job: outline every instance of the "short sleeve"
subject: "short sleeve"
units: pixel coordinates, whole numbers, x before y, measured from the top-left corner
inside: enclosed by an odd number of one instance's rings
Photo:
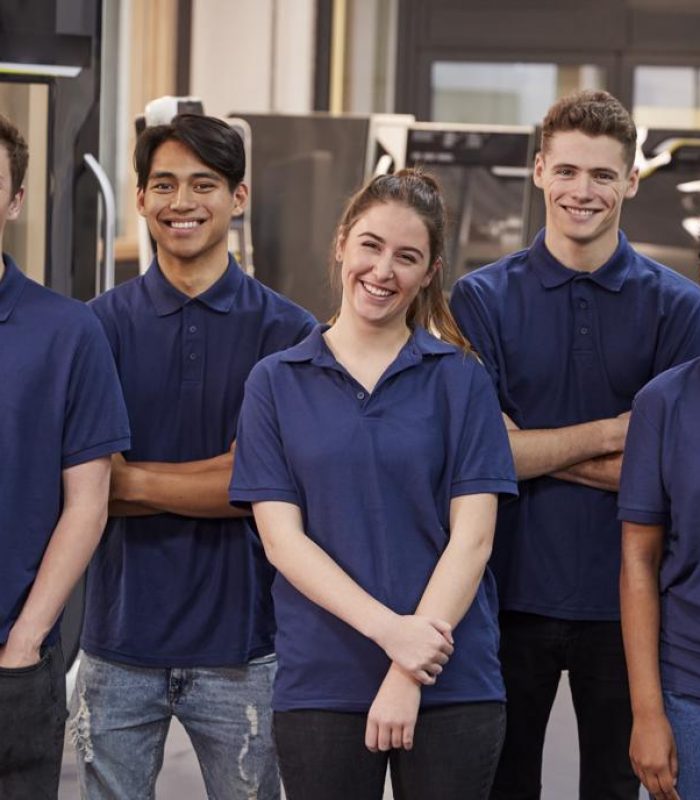
[[[79,339],[71,366],[65,411],[62,454],[62,467],[66,468],[129,449],[130,445],[128,417],[113,357],[104,333],[98,321],[90,314]]]
[[[492,325],[488,317],[487,311],[479,300],[474,285],[467,280],[461,279],[454,285],[450,299],[450,307],[454,318],[463,335],[469,340],[486,368],[494,384],[498,389],[500,385],[499,372],[499,359]]]
[[[670,508],[669,499],[665,491],[662,468],[663,420],[663,406],[659,397],[648,391],[637,396],[634,403],[625,445],[618,502],[619,509],[618,516],[620,520],[645,524],[663,524],[667,522]]]
[[[238,425],[233,474],[229,489],[229,499],[232,505],[248,506],[251,502],[266,501],[283,501],[300,505],[298,494],[286,461],[269,373],[264,359],[252,370],[246,384]]]
[[[660,327],[654,362],[654,376],[674,366],[679,365],[700,356],[700,292],[695,284],[683,279],[683,289],[669,294],[671,298],[667,308],[663,309],[663,320]]]
[[[483,366],[474,362],[467,403],[460,430],[451,490],[451,496],[480,493],[496,493],[516,496],[518,492],[516,475],[508,437],[494,388]]]

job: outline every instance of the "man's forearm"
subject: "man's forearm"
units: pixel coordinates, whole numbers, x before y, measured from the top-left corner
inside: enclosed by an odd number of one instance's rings
[[[6,666],[26,664],[36,660],[40,646],[59,616],[72,590],[84,571],[100,539],[107,517],[107,498],[109,482],[109,459],[105,458],[64,470],[64,507],[44,554],[32,588],[10,633],[0,661]]]
[[[230,468],[216,468],[191,472],[185,471],[160,471],[154,468],[144,469],[129,464],[120,481],[119,495],[111,497],[113,501],[123,501],[130,505],[132,511],[126,515],[135,516],[143,509],[152,509],[158,513],[167,512],[191,517],[212,518],[249,516],[250,512],[231,506],[228,500],[228,488],[231,476]]]
[[[623,527],[622,562],[620,581],[622,628],[633,712],[637,715],[663,714],[663,708],[659,664],[660,603],[658,580],[663,544],[663,526],[645,526],[624,522]]]
[[[152,516],[163,513],[161,510],[142,504],[120,500],[110,500],[108,508],[110,517],[133,517]]]
[[[233,466],[233,451],[227,451],[227,452],[211,458],[184,462],[174,462],[132,461],[128,462],[130,466],[150,471],[163,473],[166,472],[176,474],[191,474],[201,472],[206,472],[218,469],[226,469],[231,474]]]
[[[612,492],[618,492],[620,479],[622,460],[622,452],[606,456],[601,456],[573,465],[569,468],[552,473],[552,477],[581,485]]]
[[[560,471],[597,457],[616,453],[623,450],[627,427],[627,415],[620,417],[597,420],[580,424],[558,428],[546,429],[522,430],[509,426],[508,432],[517,474],[519,480],[525,480]]]

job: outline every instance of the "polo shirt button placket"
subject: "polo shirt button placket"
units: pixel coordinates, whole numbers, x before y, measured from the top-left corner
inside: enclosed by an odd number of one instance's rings
[[[187,303],[183,309],[182,329],[184,333],[183,340],[184,380],[189,381],[201,381],[203,365],[202,356],[202,336],[200,332],[201,327],[194,318],[197,313],[197,308],[195,304]]]
[[[591,337],[592,326],[590,308],[590,301],[583,295],[588,285],[586,281],[582,280],[575,280],[573,284],[574,294],[572,298],[572,303],[574,312],[575,328],[574,350],[589,350],[592,348]]]

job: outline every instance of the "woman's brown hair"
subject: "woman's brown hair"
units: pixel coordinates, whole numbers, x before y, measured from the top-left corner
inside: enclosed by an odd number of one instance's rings
[[[360,217],[375,205],[382,203],[399,203],[414,211],[422,219],[428,233],[430,253],[430,266],[446,263],[445,238],[447,215],[440,187],[434,177],[419,169],[407,168],[392,174],[376,176],[350,198],[338,225],[332,251],[334,255],[338,244],[345,240],[350,230]],[[407,311],[406,323],[412,329],[416,324],[437,335],[443,340],[468,351],[472,350],[471,345],[461,333],[451,314],[444,295],[438,269],[428,285],[420,291]],[[337,265],[334,258],[332,266],[332,282],[337,284]]]

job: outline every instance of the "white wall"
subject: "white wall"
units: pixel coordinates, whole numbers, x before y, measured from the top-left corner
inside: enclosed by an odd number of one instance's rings
[[[312,110],[313,94],[315,0],[193,0],[190,88],[192,94],[203,99],[206,113],[220,116],[230,113],[276,111],[302,114]]]

